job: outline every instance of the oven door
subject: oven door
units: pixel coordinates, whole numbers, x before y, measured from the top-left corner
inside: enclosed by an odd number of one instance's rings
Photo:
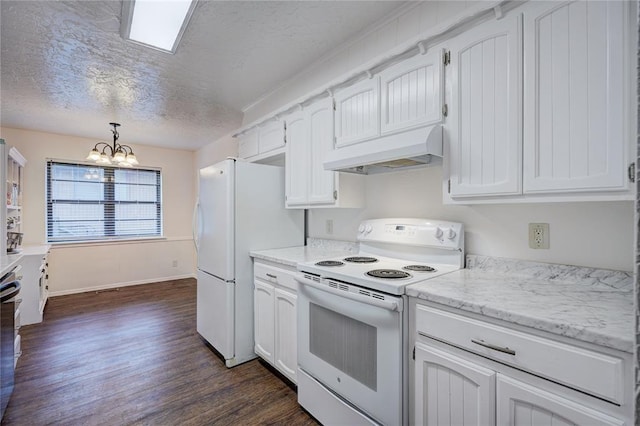
[[[299,275],[297,279],[300,283],[298,297],[298,364],[300,368],[326,387],[377,421],[387,425],[403,425],[403,315],[403,298],[390,295],[387,303],[382,303],[377,299],[330,288]]]

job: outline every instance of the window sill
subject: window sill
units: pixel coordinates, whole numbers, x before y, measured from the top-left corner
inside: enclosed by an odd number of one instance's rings
[[[148,237],[144,238],[116,239],[105,240],[87,241],[52,242],[48,242],[52,247],[59,248],[66,248],[89,247],[115,245],[148,243],[162,241],[174,240],[174,238],[160,237]]]

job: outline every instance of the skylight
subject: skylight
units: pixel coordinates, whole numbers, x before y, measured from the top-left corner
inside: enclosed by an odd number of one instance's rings
[[[127,39],[168,52],[174,53],[191,16],[197,0],[133,0],[123,2],[122,36]]]

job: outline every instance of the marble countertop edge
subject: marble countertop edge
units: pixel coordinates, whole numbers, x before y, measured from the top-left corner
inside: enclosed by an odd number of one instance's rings
[[[427,291],[409,287],[406,295],[464,311],[507,322],[553,334],[571,338],[581,341],[607,347],[629,353],[633,353],[634,347],[633,336],[627,337],[620,335],[605,334],[583,327],[533,316],[518,312],[513,312],[456,298],[434,294]]]

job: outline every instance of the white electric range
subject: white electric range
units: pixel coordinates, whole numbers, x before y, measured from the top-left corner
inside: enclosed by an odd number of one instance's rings
[[[357,238],[361,245],[357,255],[299,264],[296,279],[299,283],[298,302],[298,399],[300,404],[324,424],[378,424],[399,425],[408,423],[408,382],[407,377],[408,343],[408,318],[405,286],[461,269],[464,265],[464,226],[460,223],[410,218],[366,220],[359,225]]]

